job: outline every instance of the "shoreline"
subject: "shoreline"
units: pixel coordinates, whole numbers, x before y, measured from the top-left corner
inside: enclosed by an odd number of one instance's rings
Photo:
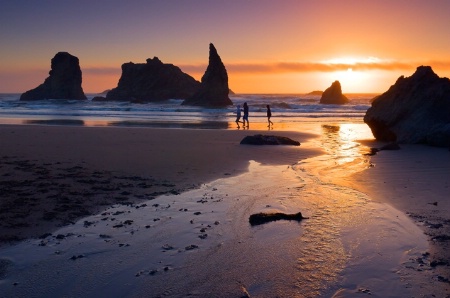
[[[0,148],[0,156],[2,160],[0,182],[9,177],[4,174],[13,170],[23,172],[20,177],[25,184],[17,187],[22,191],[28,187],[35,187],[41,195],[60,200],[59,205],[60,209],[54,218],[51,214],[41,213],[40,226],[27,227],[11,224],[13,232],[28,229],[33,232],[23,234],[24,238],[41,236],[80,219],[106,209],[113,205],[139,207],[139,203],[156,197],[164,201],[164,196],[200,189],[206,183],[223,178],[235,177],[247,172],[250,160],[269,166],[292,165],[300,161],[321,159],[326,153],[337,152],[337,159],[347,160],[353,156],[362,156],[357,145],[356,150],[345,148],[353,153],[348,156],[338,156],[348,144],[335,146],[339,138],[345,139],[345,134],[353,129],[347,125],[324,125],[303,126],[303,132],[248,130],[198,130],[180,129],[75,127],[63,126],[0,126],[0,138],[7,141],[7,146]],[[361,165],[367,168],[367,159],[361,158],[355,167],[357,171],[352,173],[354,161],[348,162],[346,177],[335,182],[339,185],[345,185],[366,194],[375,202],[387,203],[410,217],[431,237],[425,224],[436,222],[435,206],[424,201],[423,194],[417,193],[416,202],[420,208],[413,210],[409,209],[410,183],[424,175],[417,167],[409,168],[408,180],[399,180],[406,166],[418,157],[426,157],[429,148],[412,145],[413,150],[394,152],[381,152],[368,159],[376,166],[360,171]],[[448,279],[447,246],[442,249],[441,243],[430,242],[430,256],[417,257],[404,266],[414,267],[415,280],[423,293],[449,294]],[[301,147],[265,146],[240,146],[239,142],[244,136],[265,133],[287,136],[301,142]],[[435,189],[441,197],[437,203],[442,210],[439,232],[448,227],[446,220],[443,216],[450,206],[445,204],[446,189]],[[420,163],[430,164],[428,180],[437,175],[433,168],[437,162],[424,159]],[[332,165],[322,173],[317,169],[319,177],[330,179],[334,174]],[[398,201],[390,197],[396,185],[404,190],[404,194],[398,196]],[[53,184],[39,184],[44,175],[57,178]],[[93,199],[91,206],[81,203],[80,199],[102,197],[97,200]],[[75,210],[71,222],[65,222],[57,216],[65,217]],[[376,141],[360,141],[364,145],[376,147]],[[394,163],[397,171],[388,170],[383,166]],[[443,260],[435,266],[429,266],[433,260]],[[72,188],[67,186],[75,177],[76,183]],[[444,151],[432,156],[446,157]],[[386,159],[387,155],[396,153],[400,155]],[[15,215],[19,219],[26,215],[20,213]],[[431,208],[423,213],[423,205]],[[66,200],[71,197],[76,197],[74,201]],[[411,213],[422,215],[414,218]],[[381,180],[385,187],[380,189]],[[43,205],[37,205],[43,211]],[[338,162],[338,167],[345,167]],[[80,191],[87,188],[91,191]],[[354,135],[355,140],[361,139]],[[116,186],[111,188],[104,185]],[[46,215],[48,220],[42,219]]]

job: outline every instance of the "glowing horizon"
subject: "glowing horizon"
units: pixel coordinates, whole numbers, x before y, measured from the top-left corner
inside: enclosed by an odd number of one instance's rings
[[[225,63],[229,77],[230,88],[237,93],[306,93],[317,90],[323,91],[327,88],[336,80],[340,81],[344,93],[383,93],[400,76],[411,76],[418,66],[425,65],[432,66],[435,72],[442,77],[441,73],[450,73],[450,61],[439,61],[413,62],[408,63],[389,60],[383,60],[375,57],[357,58],[341,57],[315,62],[306,63],[296,62],[248,63]],[[116,87],[121,74],[120,66],[116,67],[83,67],[80,60],[83,77],[83,88],[86,93],[98,93]],[[29,88],[25,90],[2,91],[1,93],[22,93],[39,85],[47,78],[50,64],[47,69],[37,69],[10,71],[8,74],[20,76],[22,81],[27,76],[34,78],[34,82],[29,83]],[[207,67],[207,64],[182,64],[176,66],[199,81]],[[384,72],[392,72],[391,79],[387,84],[380,84],[376,78]],[[260,92],[254,92],[261,81],[265,82],[268,80],[272,81],[267,89],[259,88]],[[304,76],[314,77],[314,81],[305,84],[301,82],[309,82]],[[291,79],[285,82],[287,74]],[[165,60],[163,63],[173,64]],[[239,85],[239,80],[245,83]],[[267,86],[267,82],[262,84]]]
[[[97,93],[116,87],[121,74],[121,65],[126,62],[145,63],[145,59],[157,56],[164,63],[173,64],[199,81],[206,69],[208,60],[208,43],[214,43],[228,72],[230,88],[237,93],[306,93],[316,90],[325,90],[336,80],[340,81],[344,93],[383,93],[401,76],[411,76],[418,66],[429,65],[439,77],[450,77],[450,18],[446,15],[450,8],[450,1],[430,0],[426,2],[413,0],[406,3],[399,1],[365,1],[349,0],[344,2],[328,0],[319,1],[291,0],[270,1],[266,0],[190,1],[189,5],[181,5],[180,0],[168,1],[148,1],[138,0],[127,3],[116,0],[108,1],[108,9],[100,2],[87,0],[39,3],[34,6],[24,0],[17,0],[3,5],[0,15],[0,38],[3,42],[0,51],[0,93],[22,93],[38,86],[47,78],[51,60],[57,52],[65,51],[79,58],[83,77],[83,89],[85,93]]]

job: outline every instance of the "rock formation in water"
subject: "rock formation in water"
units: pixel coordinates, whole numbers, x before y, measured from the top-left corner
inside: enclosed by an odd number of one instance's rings
[[[422,143],[437,146],[450,147],[450,80],[447,78],[439,78],[429,66],[420,66],[412,76],[406,78],[402,75],[390,89],[372,101],[372,106],[368,109],[364,118],[364,122],[368,124],[375,138],[381,141],[404,143]]]
[[[321,104],[345,104],[349,102],[348,98],[344,95],[342,93],[341,85],[339,81],[334,81],[331,86],[325,90],[322,94],[320,101]]]
[[[321,96],[323,93],[323,91],[320,91],[317,90],[310,92],[305,95],[312,95]]]
[[[123,101],[144,102],[161,101],[171,99],[185,99],[191,96],[200,89],[200,83],[177,67],[172,64],[168,64],[162,63],[156,56],[152,59],[147,59],[146,63],[136,64],[131,62],[122,64],[122,74],[117,87],[108,92],[106,96],[106,100],[111,101]]]
[[[26,92],[21,95],[20,100],[32,100],[55,99],[71,99],[82,100],[86,98],[82,88],[82,73],[79,64],[79,60],[77,57],[73,56],[66,52],[58,52],[51,61],[51,69],[49,73],[49,77],[45,79],[44,83],[33,89]]]
[[[209,47],[209,64],[201,80],[201,85],[199,90],[195,94],[183,101],[182,105],[191,105],[209,107],[225,107],[233,104],[229,97],[228,75],[225,67],[212,42]]]

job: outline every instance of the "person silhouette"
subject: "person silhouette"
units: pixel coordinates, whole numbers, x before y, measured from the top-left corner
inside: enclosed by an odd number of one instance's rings
[[[249,122],[248,118],[249,114],[249,108],[246,102],[244,102],[243,106],[244,110],[243,108],[244,113],[243,118],[243,124],[245,128],[245,122],[247,122],[247,127],[249,127]]]
[[[270,119],[272,115],[270,107],[270,105],[265,106],[267,107],[267,112],[268,126],[269,128],[272,124],[273,126],[273,122]]]
[[[240,123],[241,113],[241,109],[240,105],[237,105],[236,112],[237,116],[236,114],[236,121],[235,121],[238,127],[239,128],[240,128],[239,121]]]

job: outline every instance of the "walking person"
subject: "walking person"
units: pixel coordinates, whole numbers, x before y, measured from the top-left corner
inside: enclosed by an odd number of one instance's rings
[[[243,107],[244,114],[243,117],[243,124],[245,128],[245,122],[247,122],[247,129],[249,126],[249,122],[248,118],[249,114],[249,108],[246,102],[244,102]]]
[[[236,112],[237,116],[236,114],[236,121],[235,121],[237,125],[238,128],[240,128],[239,121],[240,123],[241,113],[241,106],[239,105],[237,105]]]
[[[269,128],[272,124],[273,126],[273,122],[270,119],[272,115],[270,107],[270,105],[265,106],[267,107],[267,112],[268,126]]]

